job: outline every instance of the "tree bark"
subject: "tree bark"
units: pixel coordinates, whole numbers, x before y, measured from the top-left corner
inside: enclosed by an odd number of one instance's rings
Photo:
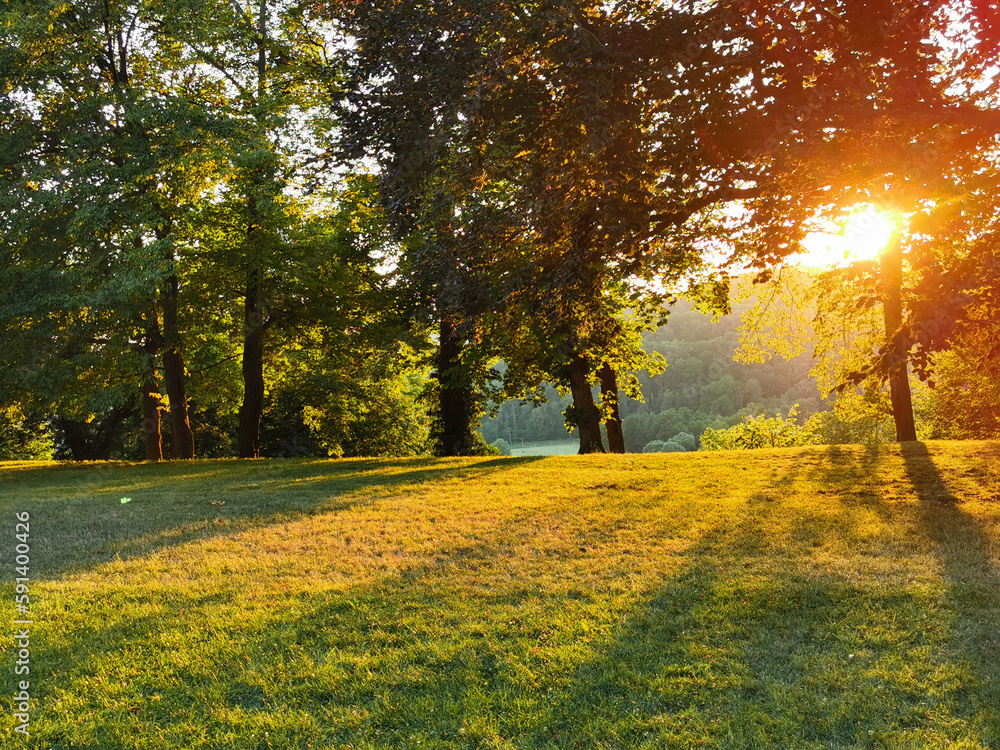
[[[892,240],[883,253],[881,261],[882,281],[884,288],[884,319],[887,346],[902,324],[902,249],[898,234],[894,233]],[[889,373],[890,395],[897,442],[904,442],[917,440],[907,368],[907,361],[905,357],[889,353],[892,358]]]
[[[579,454],[606,453],[600,430],[600,412],[594,400],[590,385],[588,381],[589,365],[585,358],[575,353],[567,370],[573,402],[572,406],[574,419],[579,431],[580,443]]]
[[[624,454],[626,452],[622,421],[619,409],[619,398],[616,371],[605,362],[598,374],[601,386],[601,392],[602,404],[610,404],[610,415],[605,419],[604,423],[608,439],[608,447],[610,453]]]
[[[147,391],[143,397],[143,429],[146,461],[156,462],[162,460],[162,439],[159,406],[158,392],[155,387],[155,383],[147,384]]]
[[[263,187],[274,175],[256,170],[250,174],[250,188],[247,197],[247,277],[245,291],[245,321],[242,369],[244,392],[240,410],[237,441],[239,458],[260,458],[260,429],[263,410],[264,387],[263,358],[266,311],[264,307],[264,278],[262,262],[264,236],[261,217],[257,208]],[[267,71],[266,39],[267,35],[267,3],[261,0],[258,7],[256,75],[257,94],[255,104],[260,108],[266,95]],[[254,116],[262,128],[261,116],[258,111]]]
[[[159,391],[156,380],[155,363],[155,358],[160,346],[160,338],[158,330],[151,326],[147,333],[143,350],[149,357],[147,374],[143,386],[143,418],[142,427],[144,439],[146,461],[159,461],[163,460],[161,424],[159,405]]]
[[[176,459],[193,459],[195,455],[194,439],[189,420],[185,386],[185,372],[177,318],[179,282],[175,273],[165,281],[166,290],[163,296],[163,328],[164,346],[163,357],[164,383],[170,404],[170,413],[173,455]]]
[[[445,456],[465,456],[471,454],[475,441],[471,423],[472,409],[472,397],[471,390],[462,372],[460,361],[463,346],[452,322],[443,318],[439,327],[439,343],[437,377],[439,384],[439,403],[440,419],[439,452]]]
[[[244,385],[244,393],[239,415],[238,442],[238,454],[240,458],[260,458],[260,426],[263,409],[264,386],[263,365],[264,331],[265,313],[263,303],[261,270],[259,266],[253,266],[248,271],[245,301],[245,332],[242,362],[242,370]]]

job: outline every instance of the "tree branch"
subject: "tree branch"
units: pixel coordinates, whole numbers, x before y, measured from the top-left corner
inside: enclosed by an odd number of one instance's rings
[[[702,210],[717,203],[759,197],[764,191],[761,187],[745,188],[728,187],[717,191],[691,200],[681,209],[663,213],[654,214],[651,218],[656,223],[655,230],[659,231],[669,226],[676,226],[682,224],[693,215]]]

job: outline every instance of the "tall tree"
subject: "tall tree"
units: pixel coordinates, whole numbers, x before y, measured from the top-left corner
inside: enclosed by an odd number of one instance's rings
[[[443,8],[429,4],[361,3],[345,16],[358,44],[349,50],[357,94],[347,118],[355,142],[385,156],[385,183],[391,195],[419,196],[419,188],[447,157],[459,166],[450,185],[466,237],[478,251],[491,250],[491,263],[510,272],[502,297],[529,317],[547,321],[553,371],[575,395],[574,419],[581,427],[581,452],[601,451],[600,411],[589,390],[604,371],[609,404],[615,400],[614,368],[602,371],[603,361],[613,355],[612,341],[592,338],[615,327],[602,317],[609,293],[632,280],[666,276],[671,283],[691,274],[702,264],[704,223],[687,222],[718,203],[759,192],[740,155],[724,156],[701,136],[703,128],[741,107],[732,92],[750,65],[738,55],[742,20],[724,6],[702,13],[641,3],[608,6],[597,3],[536,3],[518,8],[477,0]],[[704,56],[690,65],[675,60],[709,21],[717,31],[719,44],[709,38]],[[477,226],[468,212],[490,186],[503,188],[498,210]],[[389,206],[406,207],[405,198]],[[594,359],[587,351],[605,351]]]
[[[260,455],[260,430],[265,394],[266,333],[274,321],[272,300],[277,294],[283,253],[288,249],[284,236],[294,218],[292,191],[311,193],[322,179],[317,172],[328,163],[331,122],[316,115],[316,103],[325,91],[315,77],[324,67],[329,49],[335,42],[335,32],[312,16],[312,2],[256,0],[244,6],[235,2],[212,5],[189,1],[181,3],[186,9],[165,21],[164,28],[178,42],[178,55],[201,82],[199,104],[230,130],[225,151],[217,154],[219,193],[232,209],[214,215],[234,223],[217,231],[213,257],[219,266],[239,269],[240,279],[243,396],[239,412],[238,456],[254,459]]]
[[[128,389],[116,389],[125,402],[150,392],[150,357],[161,353],[163,378],[170,401],[174,455],[181,458],[194,457],[194,447],[187,412],[182,340],[177,303],[178,280],[177,245],[173,227],[186,198],[201,188],[182,173],[203,119],[182,97],[165,95],[162,89],[171,72],[158,66],[156,45],[146,46],[161,8],[144,2],[107,2],[97,7],[45,2],[7,4],[2,79],[4,106],[12,118],[4,132],[7,157],[3,175],[8,196],[5,244],[18,256],[18,272],[48,275],[45,285],[65,284],[74,292],[61,300],[68,306],[102,311],[99,330],[83,337],[81,356],[97,356],[103,365],[111,366],[119,352],[127,351],[146,360]],[[148,458],[157,458],[156,445],[150,440]],[[39,240],[50,243],[50,252],[39,252]],[[146,418],[158,420],[158,410],[149,410]]]
[[[875,377],[890,381],[899,440],[915,438],[903,375],[908,360],[922,373],[936,348],[946,347],[951,331],[976,316],[974,299],[987,304],[996,275],[988,271],[993,253],[985,238],[993,221],[988,189],[983,182],[996,165],[997,96],[989,71],[998,59],[996,34],[991,29],[991,11],[982,3],[879,1],[860,5],[841,2],[815,2],[796,9],[746,2],[766,62],[758,90],[782,106],[770,108],[764,120],[750,120],[737,131],[751,138],[753,130],[770,134],[757,148],[771,155],[782,179],[772,183],[787,195],[797,195],[799,205],[788,212],[785,223],[807,231],[816,215],[827,216],[856,204],[872,204],[902,217],[901,235],[883,255],[881,274],[867,274],[872,285],[860,290],[860,302],[883,300],[889,340],[850,376],[851,383]],[[757,255],[764,265],[793,249],[796,237],[789,235],[791,242],[771,242],[778,252]],[[973,279],[972,266],[985,273],[986,284]]]

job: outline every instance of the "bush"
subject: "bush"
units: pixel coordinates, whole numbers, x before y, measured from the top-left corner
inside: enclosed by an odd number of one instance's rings
[[[797,405],[790,409],[787,416],[782,416],[780,412],[773,417],[768,417],[763,414],[747,417],[741,422],[727,429],[706,429],[700,440],[702,450],[726,450],[800,446],[818,442],[813,422],[801,425],[796,421]]]
[[[499,451],[499,455],[504,456],[512,456],[511,448],[510,444],[505,440],[503,438],[499,438],[492,443],[493,447],[497,448]]]
[[[682,446],[685,451],[692,451],[696,450],[697,446],[696,438],[692,434],[685,432],[679,432],[668,441]]]
[[[54,449],[53,437],[48,427],[39,420],[26,419],[18,407],[0,410],[0,460],[27,460],[52,459]]]
[[[684,452],[688,450],[682,445],[672,439],[668,441],[663,441],[655,440],[648,443],[643,447],[642,453],[657,453]]]
[[[895,427],[892,417],[891,404],[888,393],[878,388],[869,387],[856,392],[847,391],[838,395],[832,411],[822,412],[813,415],[807,424],[816,436],[816,442],[824,444],[877,444],[891,442],[895,439]]]

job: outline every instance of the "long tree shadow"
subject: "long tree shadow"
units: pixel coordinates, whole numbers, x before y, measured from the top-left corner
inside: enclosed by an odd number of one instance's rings
[[[989,697],[987,714],[982,720],[989,729],[990,747],[1000,746],[1000,568],[998,564],[998,541],[975,515],[963,509],[965,497],[952,491],[925,443],[905,443],[901,449],[907,475],[920,501],[920,518],[926,534],[935,541],[944,576],[948,583],[948,601],[956,616],[952,629],[952,646],[955,657],[971,663],[973,678],[977,684],[967,686]],[[995,491],[989,505],[1000,499]]]
[[[542,456],[480,460],[400,459],[321,461],[316,460],[218,461],[160,464],[90,464],[15,470],[1,474],[0,509],[30,514],[31,578],[36,581],[115,560],[125,560],[202,539],[225,536],[319,512],[344,510],[406,489],[447,478],[468,479],[529,464]],[[15,574],[7,566],[0,571],[0,583],[10,582]]]
[[[906,736],[919,743],[937,737],[968,715],[957,685],[946,686],[934,717],[927,713],[920,684],[941,665],[911,658],[925,646],[916,637],[929,601],[918,593],[856,585],[838,575],[815,573],[803,556],[798,565],[772,569],[755,526],[769,523],[770,510],[762,505],[744,531],[732,528],[708,536],[692,558],[698,561],[635,612],[600,657],[580,668],[569,685],[555,694],[552,708],[539,717],[527,736],[527,747],[683,747],[701,744],[710,747],[877,747]],[[587,714],[590,726],[602,728],[598,735],[574,719]]]
[[[599,656],[582,666],[526,735],[525,747],[774,747],[920,747],[962,743],[971,748],[1000,746],[996,684],[997,584],[995,568],[983,554],[987,537],[964,519],[947,518],[955,537],[943,543],[952,585],[971,568],[985,574],[972,588],[967,606],[945,616],[939,593],[923,585],[912,585],[902,560],[886,561],[898,554],[912,554],[916,546],[907,537],[887,541],[877,525],[844,521],[862,510],[886,522],[914,514],[896,501],[901,482],[885,480],[890,458],[876,447],[831,450],[815,471],[793,470],[750,498],[745,517],[707,535],[689,555],[692,564],[633,614]],[[810,488],[825,495],[814,509],[791,509],[775,497],[793,491],[797,474],[811,479]],[[928,500],[942,495],[940,482],[909,476]],[[977,633],[957,644],[952,634],[968,629],[975,620]],[[971,647],[980,650],[978,669],[968,670]],[[961,560],[962,540],[981,551]],[[989,601],[970,599],[987,593]]]
[[[534,498],[523,508],[506,504],[495,514],[483,511],[493,521],[471,528],[462,516],[454,520],[466,533],[432,549],[415,539],[415,547],[424,551],[407,568],[386,571],[365,582],[316,593],[303,581],[301,590],[260,598],[234,587],[134,591],[127,583],[86,597],[88,626],[42,632],[34,659],[39,737],[46,747],[63,748],[86,742],[110,750],[134,746],[135,738],[160,736],[164,747],[266,747],[255,727],[267,726],[273,747],[337,746],[406,747],[446,742],[456,747],[488,746],[505,733],[509,700],[523,699],[541,711],[536,679],[546,680],[547,658],[542,652],[548,634],[581,616],[589,620],[590,595],[575,582],[553,589],[539,584],[556,566],[571,572],[594,562],[580,544],[593,519],[561,511],[539,519]],[[629,528],[629,506],[604,519],[608,528],[584,541],[611,544]],[[602,571],[604,581],[617,575],[626,582],[633,565],[624,557],[617,571]],[[96,674],[115,697],[88,689]],[[540,621],[527,615],[539,608],[553,616]],[[461,590],[448,591],[448,580],[459,575]],[[355,563],[346,559],[337,565],[347,571]],[[380,543],[387,552],[395,542],[387,538]],[[309,716],[304,726],[290,715]],[[438,527],[422,532],[438,539]],[[73,717],[88,716],[82,727]],[[129,605],[118,612],[122,596]]]

